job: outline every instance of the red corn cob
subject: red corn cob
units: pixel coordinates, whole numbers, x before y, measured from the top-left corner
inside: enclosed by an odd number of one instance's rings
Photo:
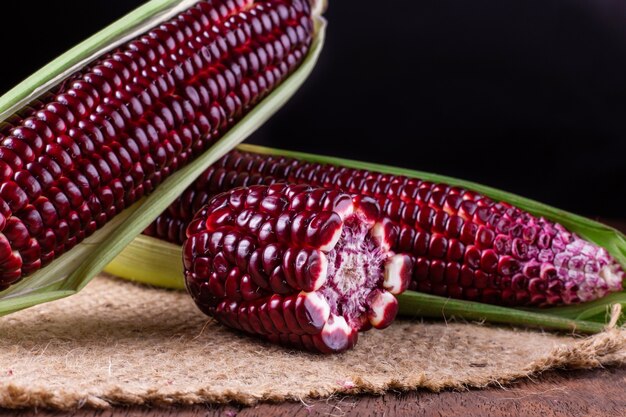
[[[386,238],[378,221],[382,217],[377,202],[369,197],[353,196],[337,191],[303,185],[276,184],[272,186],[237,188],[214,197],[195,217],[189,226],[184,251],[185,278],[188,290],[201,310],[228,326],[263,337],[273,342],[325,353],[339,352],[353,347],[357,340],[358,331],[389,326],[397,312],[397,301],[393,295],[403,292],[409,284],[411,263],[410,256],[390,253],[385,245]]]
[[[550,306],[592,300],[621,289],[624,272],[606,250],[584,240],[555,223],[531,215],[506,203],[498,203],[476,193],[443,184],[435,184],[417,179],[307,162],[288,158],[233,151],[205,172],[145,233],[178,243],[183,241],[185,228],[195,212],[215,194],[235,187],[282,182],[328,187],[354,194],[371,196],[377,200],[385,215],[390,250],[411,253],[415,265],[409,289],[451,297],[507,305]]]
[[[84,239],[122,210],[156,187],[163,179],[208,147],[289,74],[302,60],[310,45],[313,27],[307,0],[214,0],[200,2],[166,22],[98,59],[67,80],[42,99],[10,119],[0,133],[0,290],[43,266]]]

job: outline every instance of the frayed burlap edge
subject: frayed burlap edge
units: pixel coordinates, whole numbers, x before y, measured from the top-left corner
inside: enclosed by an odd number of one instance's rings
[[[436,392],[446,389],[462,390],[507,384],[554,369],[590,369],[607,366],[618,366],[626,364],[626,353],[615,355],[626,348],[626,331],[613,329],[580,341],[576,345],[566,348],[557,348],[547,357],[533,363],[526,368],[517,372],[512,372],[495,379],[487,379],[461,383],[452,379],[434,384],[422,377],[410,383],[396,381],[392,381],[384,386],[374,386],[358,377],[353,380],[354,386],[333,390],[311,390],[306,397],[316,399],[342,394],[369,394],[380,395],[390,390],[401,391],[424,389]],[[0,404],[6,408],[42,408],[65,410],[87,407],[102,409],[117,405],[142,405],[165,406],[203,404],[207,403],[220,404],[234,403],[248,406],[264,402],[303,401],[302,397],[273,395],[253,396],[234,392],[217,394],[204,389],[191,393],[179,393],[171,395],[164,395],[157,390],[147,390],[143,392],[131,394],[117,387],[99,396],[81,397],[71,393],[53,392],[42,390],[28,390],[9,384],[0,388]]]

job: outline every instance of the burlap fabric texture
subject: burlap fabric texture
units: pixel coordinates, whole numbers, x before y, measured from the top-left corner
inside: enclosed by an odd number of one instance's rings
[[[355,350],[339,355],[325,356],[284,349],[228,330],[199,312],[186,293],[149,288],[108,277],[98,277],[80,294],[0,318],[0,407],[44,407],[67,409],[84,406],[102,408],[117,404],[181,404],[235,402],[249,404],[259,401],[297,400],[343,393],[381,393],[388,389],[403,390],[422,388],[437,390],[448,388],[460,389],[510,381],[556,367],[589,368],[613,364],[626,364],[626,330],[613,329],[592,337],[583,338],[475,324],[398,320],[390,329],[363,333]]]

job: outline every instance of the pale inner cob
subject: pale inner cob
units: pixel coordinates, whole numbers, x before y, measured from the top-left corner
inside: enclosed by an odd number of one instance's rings
[[[330,304],[331,310],[334,314],[343,314],[351,319],[357,318],[366,308],[366,300],[372,289],[383,280],[382,265],[388,255],[371,237],[368,224],[353,218],[346,220],[341,237],[334,248],[328,254],[328,275],[329,279],[322,293]]]

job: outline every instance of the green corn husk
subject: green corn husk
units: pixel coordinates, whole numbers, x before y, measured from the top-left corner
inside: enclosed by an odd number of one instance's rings
[[[164,210],[209,166],[252,133],[285,104],[310,74],[320,54],[324,41],[326,22],[320,15],[321,6],[315,12],[315,36],[309,53],[299,68],[208,150],[164,181],[154,192],[120,213],[101,229],[47,266],[0,293],[0,316],[38,304],[51,301],[71,295],[79,291]],[[95,58],[196,3],[199,0],[152,0],[70,50],[37,72],[0,98],[0,122],[16,112],[79,68]]]
[[[408,291],[399,296],[401,315],[408,317],[456,318],[473,321],[480,321],[585,333],[596,333],[602,331],[608,322],[612,306],[626,306],[626,291],[615,293],[598,300],[569,306],[548,308],[510,308]],[[592,220],[525,198],[503,191],[471,182],[435,174],[406,169],[344,159],[268,148],[250,145],[239,145],[240,150],[269,155],[283,156],[313,162],[349,167],[412,177],[455,185],[481,193],[495,200],[508,202],[538,216],[543,216],[562,225],[586,239],[606,248],[622,266],[626,268],[626,237],[616,229]],[[137,237],[105,270],[111,274],[152,285],[175,289],[184,289],[181,247],[144,235]]]

